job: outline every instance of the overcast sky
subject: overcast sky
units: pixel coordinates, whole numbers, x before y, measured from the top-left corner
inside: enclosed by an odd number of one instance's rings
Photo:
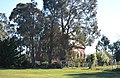
[[[116,41],[120,39],[120,26],[119,28],[120,24],[120,8],[119,10],[120,6],[120,0],[98,0],[98,11],[97,9],[98,15],[97,13],[98,25],[99,29],[101,29],[101,34],[103,34],[109,38],[111,42],[111,43]],[[0,12],[5,13],[6,13],[7,16],[9,16],[11,12],[15,7],[17,3],[22,2],[27,3],[25,2],[30,2],[30,0],[0,0]],[[95,52],[94,46],[90,47],[92,48],[89,47],[88,49],[88,46],[86,50],[87,54],[88,54],[92,52]],[[42,8],[42,1],[40,0],[34,0],[37,1],[39,6],[37,7]]]

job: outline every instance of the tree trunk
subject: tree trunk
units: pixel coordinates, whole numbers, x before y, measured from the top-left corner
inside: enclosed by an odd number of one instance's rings
[[[52,61],[52,57],[53,45],[53,32],[54,34],[53,26],[54,20],[52,19],[51,25],[50,29],[51,27],[50,34],[50,44],[48,52],[48,64],[51,65]]]
[[[61,49],[62,47],[61,54],[62,52],[61,56],[62,54],[61,59],[63,60],[64,59],[65,60],[66,53],[65,50],[65,29],[63,21],[63,12],[61,8],[61,24],[62,30],[61,43]]]
[[[34,69],[35,65],[35,59],[34,54],[35,56],[34,47],[34,40],[32,35],[31,40],[32,43],[31,48],[31,56],[32,66]]]

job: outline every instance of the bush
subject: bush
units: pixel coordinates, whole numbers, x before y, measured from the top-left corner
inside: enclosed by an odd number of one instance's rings
[[[94,67],[96,65],[97,59],[96,54],[92,54],[88,57],[89,61],[89,65],[88,65],[90,69]]]
[[[49,68],[48,67],[48,62],[42,62],[40,66],[40,68],[45,69]]]
[[[0,41],[0,67],[5,68],[15,68],[21,66],[21,62],[25,60],[26,59],[22,59],[22,57],[23,57],[21,52],[24,50],[20,51],[22,50],[16,50],[20,48],[18,48],[19,44],[18,46],[19,40],[15,37],[11,37],[13,38],[9,38],[2,41]]]
[[[120,65],[120,61],[119,62],[118,60],[117,65]]]
[[[115,72],[120,72],[120,68],[116,68],[116,69],[111,70]]]
[[[110,59],[109,58],[105,52],[98,52],[96,53],[98,61],[98,65],[102,66],[106,64],[108,65],[110,61]]]
[[[57,68],[62,68],[61,64],[60,64],[56,62],[50,65],[48,65],[48,68],[56,69]]]
[[[49,65],[47,62],[43,62],[40,66],[40,68],[45,69],[57,69],[55,68],[59,69],[57,68],[62,68],[61,64],[60,64],[56,62],[53,63]]]

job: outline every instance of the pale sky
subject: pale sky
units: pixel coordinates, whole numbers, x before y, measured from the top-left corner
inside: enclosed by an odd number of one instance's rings
[[[111,43],[112,43],[120,39],[120,8],[119,10],[120,6],[120,0],[98,0],[98,8],[97,12],[98,26],[100,30],[101,28],[101,34],[103,34],[109,38]],[[85,51],[88,55],[89,54],[95,52],[95,44],[91,47],[87,47]]]
[[[2,13],[6,13],[6,15],[8,18],[11,12],[16,6],[17,4],[21,2],[22,3],[28,3],[32,1],[30,0],[0,0],[0,12]],[[36,0],[34,1],[38,2],[38,6],[41,10],[42,8],[42,3],[43,5],[42,0]]]
[[[116,40],[120,39],[120,28],[119,30],[120,26],[119,28],[120,24],[120,0],[99,0],[98,3],[98,9],[97,13],[98,11],[97,17],[98,21],[98,25],[101,30],[101,33],[106,35],[111,41],[112,42],[116,41]]]
[[[100,30],[101,28],[101,34],[103,34],[109,38],[111,42],[111,43],[116,41],[120,39],[120,27],[119,29],[120,23],[120,8],[119,10],[120,6],[120,0],[98,0],[98,8],[97,12],[98,26]],[[16,4],[20,2],[24,3],[32,1],[30,0],[0,0],[0,12],[5,13],[6,13],[7,17],[8,17],[13,9],[14,7],[15,9]],[[86,49],[86,53],[88,54],[92,52],[96,52],[95,51],[94,47],[95,48],[94,46],[96,45],[91,46],[93,47],[87,47]],[[37,7],[42,8],[42,1],[40,0],[34,0],[37,1],[39,6]]]

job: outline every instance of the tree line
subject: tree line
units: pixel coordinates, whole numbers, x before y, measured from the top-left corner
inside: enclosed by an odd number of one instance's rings
[[[61,60],[65,60],[69,59],[68,56],[71,56],[70,51],[71,47],[76,43],[78,43],[85,47],[87,46],[91,46],[94,41],[100,36],[100,30],[98,29],[97,22],[96,13],[97,15],[97,0],[83,0],[85,1],[79,0],[43,0],[43,9],[41,10],[37,8],[37,3],[33,0],[30,1],[32,2],[28,3],[18,3],[15,8],[14,7],[8,19],[7,18],[4,13],[0,13],[0,35],[1,39],[0,44],[0,67],[14,68],[15,67],[28,67],[24,65],[27,65],[31,67],[35,67],[36,65],[35,60],[35,56],[38,52],[39,53],[41,57],[41,62],[43,61],[47,61],[50,66],[52,63],[52,59],[57,58]]]
[[[119,61],[120,63],[120,40],[116,41],[117,42],[110,43],[110,40],[106,37],[108,36],[102,35],[100,40],[98,40],[98,42],[96,46],[96,53],[94,53],[88,56],[89,61],[90,63],[89,68],[91,68],[97,65],[101,66],[106,65],[115,65],[120,64]]]

